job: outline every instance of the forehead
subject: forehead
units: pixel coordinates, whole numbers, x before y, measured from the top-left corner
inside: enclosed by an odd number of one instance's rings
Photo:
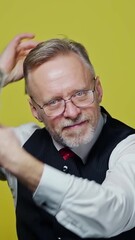
[[[72,54],[64,55],[60,55],[48,61],[30,72],[28,76],[28,82],[30,91],[31,91],[35,94],[42,94],[52,94],[52,95],[63,92],[63,93],[67,93],[73,90],[78,89],[85,88],[85,86],[89,84],[92,77],[92,75],[88,66],[88,65],[81,60],[77,54],[71,53]]]

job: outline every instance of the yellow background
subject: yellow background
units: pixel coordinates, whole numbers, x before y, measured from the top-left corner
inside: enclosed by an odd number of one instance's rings
[[[0,0],[0,7],[1,12],[0,17],[0,52],[6,45],[16,34],[24,32],[32,32],[36,34],[36,40],[42,40],[63,35],[83,43],[88,50],[89,54],[97,73],[101,77],[104,93],[103,104],[114,117],[118,118],[131,126],[135,127],[135,109],[134,102],[135,98],[134,94],[135,88],[134,71],[135,59],[135,13],[134,15],[135,4],[135,0],[37,0]],[[34,121],[29,109],[27,98],[24,94],[24,81],[6,87],[3,91],[0,97],[0,111],[1,123],[15,126],[30,121]],[[5,183],[0,183],[0,240],[16,240],[15,227],[15,221],[13,203],[10,192]]]

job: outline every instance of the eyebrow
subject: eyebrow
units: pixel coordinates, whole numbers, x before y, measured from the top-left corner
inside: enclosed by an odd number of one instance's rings
[[[49,103],[50,101],[58,99],[65,99],[63,97],[59,96],[55,96],[46,101],[43,102],[42,105],[40,105],[36,102],[32,96],[28,96],[41,108]],[[73,97],[71,96],[78,92],[82,90],[82,91],[85,90],[94,90],[95,88],[96,77],[94,76],[91,80],[91,84],[94,80],[94,88],[92,89],[93,88],[88,88],[84,87],[79,89],[73,90],[72,89],[72,94],[71,92],[70,97]],[[27,94],[26,87],[25,85],[25,94]]]

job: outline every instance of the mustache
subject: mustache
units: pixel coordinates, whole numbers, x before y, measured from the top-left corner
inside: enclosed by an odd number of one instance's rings
[[[81,116],[77,117],[78,118],[72,120],[72,119],[63,120],[65,121],[61,123],[60,126],[62,128],[64,128],[72,126],[76,124],[80,124],[81,122],[90,121],[90,119],[88,117],[84,116]]]

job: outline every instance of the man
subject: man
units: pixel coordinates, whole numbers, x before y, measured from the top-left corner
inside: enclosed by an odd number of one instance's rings
[[[45,124],[46,128],[36,130],[24,145],[24,147],[29,153],[20,148],[18,141],[14,139],[14,135],[11,129],[0,128],[0,165],[17,177],[17,197],[17,206],[16,210],[17,222],[18,236],[20,240],[29,239],[79,239],[83,238],[88,239],[103,238],[122,239],[134,239],[135,213],[135,193],[134,189],[135,181],[135,130],[112,118],[100,105],[103,93],[100,78],[95,76],[95,72],[85,49],[81,44],[65,39],[54,39],[41,43],[29,53],[24,62],[24,74],[26,81],[26,88],[30,98],[30,105],[34,117]],[[61,156],[61,149],[65,147],[72,150],[72,155],[69,160],[65,161]],[[72,157],[74,151],[78,156]]]

